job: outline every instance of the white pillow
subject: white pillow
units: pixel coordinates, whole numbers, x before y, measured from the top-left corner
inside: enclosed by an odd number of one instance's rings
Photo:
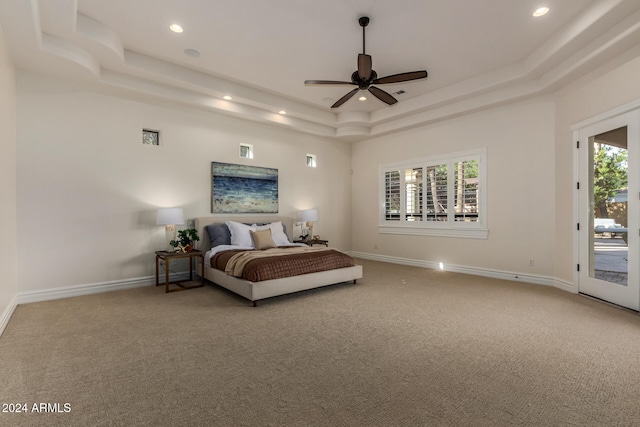
[[[263,230],[270,229],[272,238],[274,242],[277,246],[281,246],[290,245],[290,242],[285,232],[281,221],[273,222],[272,223],[260,226],[256,226],[258,230]]]
[[[251,237],[250,231],[256,231],[256,225],[248,225],[232,221],[226,221],[225,223],[229,229],[231,237],[231,245],[236,246],[243,246],[254,247],[253,241]]]

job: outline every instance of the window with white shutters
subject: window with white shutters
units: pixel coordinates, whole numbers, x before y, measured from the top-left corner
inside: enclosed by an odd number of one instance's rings
[[[381,207],[379,229],[380,233],[433,235],[478,238],[486,238],[488,234],[486,214],[486,148],[466,152],[428,158],[420,159],[380,166],[381,188]]]
[[[401,196],[400,191],[400,170],[385,171],[385,220],[390,221],[399,221],[400,219]]]
[[[407,221],[423,221],[423,168],[412,168],[405,170],[405,213],[405,217]]]
[[[426,201],[427,221],[445,221],[447,218],[448,194],[447,189],[447,164],[440,164],[427,167],[427,194]]]
[[[478,216],[478,160],[468,160],[455,163],[455,173],[454,171],[455,183],[455,221],[470,222],[478,222]]]

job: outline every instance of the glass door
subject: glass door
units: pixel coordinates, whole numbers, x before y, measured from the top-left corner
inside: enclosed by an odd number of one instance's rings
[[[638,210],[639,200],[638,171],[639,165],[638,148],[637,113],[629,113],[579,130],[579,231],[579,292],[626,307],[638,310],[640,306],[638,255]]]

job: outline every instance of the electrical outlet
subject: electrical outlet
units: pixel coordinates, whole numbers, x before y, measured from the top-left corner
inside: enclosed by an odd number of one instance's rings
[[[535,259],[529,259],[529,266],[533,267],[535,265],[534,260]]]

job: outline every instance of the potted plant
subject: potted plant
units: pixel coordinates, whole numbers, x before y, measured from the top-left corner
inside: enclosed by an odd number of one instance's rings
[[[196,229],[187,229],[178,231],[177,240],[171,240],[170,245],[178,249],[182,252],[191,252],[193,249],[193,243],[200,240]]]

